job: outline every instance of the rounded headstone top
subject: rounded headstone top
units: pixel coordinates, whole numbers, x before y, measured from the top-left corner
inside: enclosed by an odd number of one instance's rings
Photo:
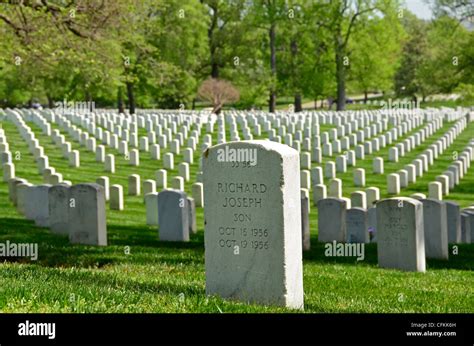
[[[299,155],[297,150],[285,144],[280,143],[268,140],[245,140],[243,141],[232,141],[215,145],[207,149],[204,153],[204,157],[207,158],[210,150],[212,151],[224,148],[227,146],[230,147],[237,147],[241,148],[250,147],[258,147],[265,150],[278,152],[282,156],[294,156]]]
[[[399,196],[401,197],[397,197],[387,198],[377,201],[376,206],[378,206],[387,203],[391,203],[395,202],[400,203],[398,202],[409,203],[415,205],[422,205],[422,203],[421,201],[414,198]]]

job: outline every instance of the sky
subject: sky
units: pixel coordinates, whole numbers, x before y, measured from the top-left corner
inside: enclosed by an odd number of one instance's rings
[[[430,6],[430,4],[427,4],[425,0],[405,0],[408,9],[418,17],[422,19],[431,19],[432,17],[432,12]]]

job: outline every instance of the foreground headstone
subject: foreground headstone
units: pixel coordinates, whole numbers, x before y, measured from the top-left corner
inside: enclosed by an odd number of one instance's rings
[[[427,258],[448,259],[448,238],[447,223],[446,204],[440,201],[433,199],[422,200],[423,206],[425,250],[425,254]]]
[[[159,240],[164,241],[189,241],[189,213],[188,209],[189,207],[186,194],[182,191],[174,190],[168,189],[170,190],[164,190],[158,193],[158,212],[159,234]]]
[[[425,247],[423,217],[423,206],[421,202],[410,198],[402,197],[396,197],[379,201],[376,206],[377,212],[377,244],[378,262],[380,267],[422,272],[426,271],[425,254]]]
[[[69,235],[68,225],[69,227],[69,215],[68,217],[70,198],[70,187],[66,185],[62,184],[53,186],[49,190],[48,194],[49,202],[49,206],[50,228],[53,233],[60,234]]]
[[[97,184],[79,184],[71,187],[70,194],[69,217],[69,226],[68,224],[70,242],[74,244],[96,245],[107,246],[107,238],[106,217],[105,192],[103,187]]]
[[[282,306],[303,309],[302,244],[300,203],[299,156],[297,151],[285,145],[270,141],[242,141],[221,144],[208,149],[203,153],[204,173],[206,293],[248,302]],[[245,166],[241,162],[250,162]],[[236,156],[242,154],[244,158]]]

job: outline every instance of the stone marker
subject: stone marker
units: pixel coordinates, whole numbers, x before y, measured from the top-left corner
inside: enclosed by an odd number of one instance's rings
[[[446,204],[440,201],[433,199],[422,199],[423,206],[424,228],[425,250],[426,258],[448,259],[448,238],[447,223]]]
[[[129,176],[128,181],[128,195],[131,196],[139,196],[141,192],[140,176],[136,174],[133,174]]]
[[[285,145],[270,140],[233,142],[214,146],[204,152],[205,245],[206,287],[207,294],[215,294],[240,301],[302,309],[303,305],[302,248],[300,201],[299,156],[297,151]],[[253,165],[235,167],[236,156],[231,153],[245,152]]]
[[[68,211],[69,213],[70,193],[70,188],[68,185],[60,184],[51,187],[48,192],[48,196],[49,218],[49,226],[52,232],[58,234],[69,235],[69,218]]]
[[[332,178],[330,182],[329,193],[329,197],[332,197],[341,199],[342,197],[342,180],[337,178],[333,179]]]
[[[192,195],[195,201],[196,208],[197,207],[203,207],[204,205],[203,186],[203,184],[199,182],[197,182],[192,185]]]
[[[390,268],[403,270],[424,272],[426,270],[425,257],[425,247],[423,217],[423,206],[421,202],[410,198],[402,197],[397,197],[379,201],[377,204],[377,249],[379,266],[383,268]]]
[[[103,187],[97,184],[79,184],[70,187],[70,196],[69,215],[69,226],[68,224],[70,242],[74,244],[96,245],[107,246],[106,208],[105,203],[105,192]]]
[[[113,210],[118,210],[120,211],[124,209],[124,207],[123,186],[118,184],[115,184],[110,187],[110,209]]]
[[[354,179],[354,185],[357,187],[365,187],[365,169],[361,168],[356,168],[358,169],[354,169],[353,173]]]
[[[105,176],[100,176],[102,177],[97,178],[96,181],[97,184],[102,186],[104,189],[105,197],[106,201],[109,201],[110,193],[110,186],[109,177]]]
[[[314,186],[313,187],[313,205],[317,206],[317,204],[319,200],[327,198],[327,190],[326,185],[322,184],[318,184]]]
[[[13,178],[8,181],[9,187],[9,198],[12,202],[15,207],[17,204],[17,185],[23,183],[27,183],[27,180],[25,179],[17,178]]]
[[[51,187],[48,183],[43,185],[31,186],[27,192],[27,199],[25,205],[25,215],[27,219],[35,220],[35,225],[41,227],[49,227],[49,198],[48,194]]]
[[[301,188],[301,215],[302,227],[301,225],[302,231],[302,245],[303,251],[310,251],[310,223],[309,219],[310,207],[309,194],[309,190]]]
[[[447,222],[448,238],[448,243],[461,243],[461,224],[460,207],[456,202],[446,201]]]
[[[368,215],[367,210],[358,207],[354,207],[347,210],[346,215],[346,223],[347,243],[370,243],[369,232]]]
[[[351,194],[351,204],[352,208],[357,207],[364,208],[362,209],[367,209],[367,204],[366,193],[363,191],[356,191],[352,193]]]
[[[164,190],[158,193],[158,211],[159,233],[159,237],[160,241],[180,241],[185,242],[189,241],[189,207],[186,194],[182,191],[174,190],[168,189],[170,190]]]
[[[16,188],[17,208],[18,212],[19,212],[24,215],[25,215],[25,206],[27,198],[27,192],[30,187],[33,186],[31,183],[26,182],[22,182],[18,184],[17,184]]]
[[[189,216],[188,215],[189,221],[189,233],[192,234],[196,234],[197,232],[196,212],[194,199],[191,197],[187,197]]]
[[[167,171],[164,169],[160,169],[155,172],[156,176],[156,186],[159,188],[167,189]]]
[[[382,157],[375,157],[373,160],[373,173],[376,174],[384,174],[384,162]]]
[[[467,213],[463,212],[461,212],[461,243],[470,243],[471,241],[471,224],[470,220],[471,216]]]
[[[330,242],[334,241],[339,242],[346,242],[346,210],[347,204],[345,200],[330,197],[330,198],[323,199],[318,202],[318,242]]]
[[[439,182],[430,182],[428,186],[429,194],[429,198],[441,201],[442,199],[442,184]]]
[[[158,226],[158,193],[156,192],[152,192],[145,195],[146,217],[146,224],[149,225],[154,226]]]
[[[400,178],[398,174],[394,173],[387,175],[387,190],[388,194],[399,194],[400,192]]]
[[[373,207],[375,202],[379,200],[380,200],[380,189],[376,187],[370,187],[366,189],[367,208]]]

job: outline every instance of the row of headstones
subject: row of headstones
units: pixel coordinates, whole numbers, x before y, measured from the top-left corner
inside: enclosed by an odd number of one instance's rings
[[[100,177],[96,181],[105,188],[105,197],[107,201],[111,195],[111,209],[119,210],[123,210],[123,188],[119,185],[112,185],[109,193],[109,181],[108,177]],[[189,166],[185,163],[181,163],[179,169],[180,176],[174,178],[172,182],[172,187],[180,190],[184,190],[184,181],[189,181]],[[55,174],[53,167],[43,168],[43,173],[45,182],[51,184],[59,184],[62,180],[62,176],[58,173]],[[129,195],[135,195],[140,194],[140,177],[137,175],[133,175],[129,177]],[[159,170],[157,173],[157,178],[158,186],[165,188],[167,187],[167,174],[166,170]],[[156,191],[156,186],[155,181],[151,180],[144,181],[144,189],[145,193]],[[202,206],[202,184],[197,184],[193,185],[193,190],[198,198],[198,204]],[[10,173],[8,164],[4,169],[4,180],[6,181],[14,177],[14,173]],[[58,138],[57,136],[52,138],[54,142]],[[68,180],[65,182],[71,184]],[[9,165],[12,166],[14,170],[13,164]]]
[[[114,157],[105,154],[105,146],[109,146],[114,149],[118,150],[121,155],[122,153],[132,166],[139,166],[140,162],[140,156],[138,148],[129,150],[128,145],[128,138],[119,142],[117,133],[111,136],[108,131],[103,132],[101,128],[95,129],[95,124],[86,121],[89,131],[97,138],[89,137],[89,133],[79,130],[67,120],[60,115],[54,117],[60,126],[72,136],[77,141],[89,151],[96,153],[96,162],[105,162],[105,171],[114,171]],[[160,145],[155,144],[154,133],[150,131],[148,138],[144,137],[140,139],[140,150],[151,153],[151,159],[158,160],[161,155],[161,147],[166,148],[168,143],[165,139]],[[177,134],[178,139],[170,140],[170,149],[171,153],[166,153],[163,158],[165,166],[171,169],[174,167],[174,159],[173,154],[180,154],[180,148],[184,144],[184,140],[187,136],[187,126],[181,129],[186,130],[186,134],[180,133]],[[79,166],[79,161],[78,152],[71,151],[71,147],[70,143],[65,142],[64,136],[60,134],[58,130],[54,130],[52,134],[52,139],[63,149],[63,153],[66,158],[69,156],[71,166]],[[199,132],[194,130],[187,143],[188,147],[183,150],[184,162],[192,163],[194,151],[199,140]],[[96,138],[104,144],[105,145],[97,145]],[[153,143],[149,146],[149,141]]]
[[[40,144],[34,133],[21,116],[16,112],[11,111],[7,115],[7,119],[13,122],[13,123],[19,131],[22,138],[24,139],[28,146],[29,151],[33,156],[37,166],[38,173],[43,175],[46,169],[51,168],[48,172],[46,172],[47,179],[51,179],[51,182],[58,183],[62,181],[63,179],[62,175],[54,170],[54,168],[49,165],[49,161],[48,157],[44,153],[44,148]]]
[[[71,243],[107,246],[106,203],[106,190],[100,184],[78,184],[72,186],[64,183],[52,186],[48,184],[35,185],[29,183],[24,179],[14,178],[9,180],[9,198],[20,213],[24,215],[26,219],[33,220],[38,227],[50,228],[53,233],[57,234],[68,235]],[[189,241],[189,234],[197,231],[194,199],[186,196],[185,192],[171,189],[159,193],[153,192],[145,196],[147,207],[147,220],[151,219],[153,225],[159,224],[159,239],[165,241]],[[113,188],[111,198],[115,204]]]
[[[20,213],[24,215],[26,219],[33,220],[38,227],[50,228],[53,233],[57,234],[68,235],[71,243],[93,245],[107,245],[107,233],[105,199],[104,189],[98,184],[78,184],[73,186],[63,183],[54,186],[49,184],[34,185],[21,178],[15,178],[9,180],[9,198]]]
[[[61,174],[55,172],[54,168],[46,166],[48,162],[47,156],[43,154],[43,147],[34,147],[34,153],[35,157],[46,164],[39,166],[39,172],[44,174],[45,178],[45,182],[53,184],[61,183],[62,179]],[[59,136],[57,130],[53,131],[52,141],[58,145],[63,147],[63,154],[66,158],[69,155],[70,166],[75,167],[79,166],[79,151],[70,151],[70,143],[63,143],[64,140],[64,136]],[[179,165],[179,176],[184,178],[185,182],[189,180],[189,163],[184,162]],[[105,163],[105,170],[109,172],[115,172],[115,161],[113,155],[109,155]],[[165,157],[164,164],[165,168],[173,169],[174,167],[173,155],[169,153]],[[161,175],[165,182],[160,184],[163,179],[159,180],[158,181],[159,186],[166,188],[166,174]],[[101,147],[96,156],[97,161],[101,161],[100,158],[103,154],[103,147]],[[131,154],[131,163],[138,157],[133,154],[138,155],[138,151],[134,150]],[[191,153],[188,160],[192,162],[193,157]],[[170,158],[167,157],[169,154]]]
[[[365,153],[370,154],[379,151],[378,140],[379,139],[375,138],[376,142],[375,151],[372,150],[371,142],[366,142],[367,146],[358,145],[355,152],[351,150],[344,155],[336,156],[336,162],[332,161],[327,161],[324,170],[324,176],[329,179],[333,179],[337,176],[336,172],[347,173],[347,166],[356,166],[356,158],[365,159]],[[396,149],[400,148],[403,157],[407,151],[408,152],[420,145],[430,136],[435,132],[439,125],[430,126],[433,124],[431,123],[421,130],[421,135],[411,137],[413,140],[413,145],[407,143],[406,141],[411,142],[410,138],[398,144]],[[355,186],[365,186],[365,170],[361,169],[356,169],[354,175],[354,182]],[[373,161],[373,173],[378,174],[384,174],[384,162],[382,157],[376,157]],[[305,172],[302,181],[306,182],[309,176],[309,172]],[[311,175],[316,178],[320,177],[322,174],[319,172],[315,172]],[[323,183],[318,179],[312,182],[313,185]],[[318,167],[315,169],[322,172],[322,168]],[[384,143],[382,147],[385,146],[385,141],[381,141]],[[390,139],[389,142],[393,141],[389,135]],[[406,146],[406,152],[404,149]]]
[[[415,159],[412,164],[406,165],[405,169],[387,176],[388,193],[394,194],[398,194],[401,188],[407,187],[410,182],[416,182],[416,177],[422,175],[440,154],[442,154],[446,148],[450,146],[458,135],[465,129],[465,119],[461,119],[443,138],[446,139],[439,140],[423,153],[419,155],[419,159]],[[329,183],[330,188],[330,192],[329,196],[340,198],[342,197],[342,182],[336,178],[334,163],[328,162],[325,168],[325,176],[331,179]],[[326,188],[324,185],[322,167],[316,167],[311,170],[311,183],[314,187],[315,199],[316,200],[326,197]],[[449,167],[448,172],[455,170],[452,174],[457,175],[458,165],[462,165],[466,173],[470,165],[472,149],[468,146],[459,157],[456,164]],[[359,168],[353,171],[354,185],[358,187],[365,187],[365,169]],[[442,183],[443,194],[448,195],[450,173],[446,173],[445,175],[440,175],[436,179]],[[384,174],[383,163],[383,158],[374,158],[373,173],[380,174]],[[431,184],[429,190],[430,198],[443,199],[440,195],[438,184]],[[309,172],[301,171],[301,183],[303,187],[309,184]]]
[[[148,179],[141,184],[141,177],[137,174],[133,174],[128,177],[128,196],[141,196],[143,187],[143,195],[145,196],[151,193],[156,193],[157,188],[168,189],[167,183],[166,172],[165,170],[158,170],[156,173],[156,180]],[[106,202],[110,200],[110,206],[112,210],[123,210],[124,208],[123,186],[118,184],[110,185],[110,179],[106,176],[97,177],[96,183],[100,185],[104,188]],[[203,186],[201,182],[197,182],[192,185],[192,193],[198,207],[203,207]],[[179,176],[172,179],[171,188],[174,190],[184,191],[185,178]]]
[[[377,218],[379,201],[368,209],[351,205],[346,199],[332,198],[327,198],[318,201],[318,241],[323,242],[349,242],[362,243],[377,242],[378,235]],[[461,209],[457,203],[450,201],[441,201],[429,198],[419,193],[414,195],[408,200],[418,200],[422,202],[425,209],[424,215],[425,239],[432,244],[431,239],[441,242],[434,246],[437,250],[428,250],[428,257],[443,258],[447,253],[447,243],[471,243],[471,236],[474,231],[464,217],[473,212],[474,207]],[[402,208],[405,197],[393,198],[399,201]],[[442,238],[438,233],[443,233]],[[446,232],[446,242],[444,240]]]
[[[365,142],[366,146],[358,145],[355,152],[351,150],[344,155],[338,156],[335,163],[332,161],[327,162],[325,166],[325,174],[326,178],[332,179],[336,178],[336,172],[340,172],[345,173],[347,170],[347,166],[356,166],[356,157],[364,159],[366,148],[368,153],[372,153],[372,142]],[[434,124],[431,123],[410,138],[399,144],[402,155],[405,156],[405,146],[407,152],[419,145],[436,131],[442,124],[442,118],[436,118]],[[302,187],[308,188],[310,180],[312,186],[319,184],[323,184],[321,167],[316,167],[310,172],[303,169],[301,172]],[[361,169],[354,170],[354,182],[356,186],[365,186],[365,170]],[[373,171],[377,174],[383,174],[383,158],[378,157],[374,159]],[[301,167],[306,168],[311,166],[311,160],[308,153],[301,154]],[[388,143],[392,143],[392,132],[386,133]],[[378,138],[375,138],[375,151],[380,150]],[[394,134],[393,138],[397,139],[398,133],[397,129],[392,129]],[[403,128],[401,131],[411,131],[411,125],[407,128]],[[385,147],[385,137],[382,136],[382,147]],[[406,125],[408,123],[402,123]]]
[[[457,186],[467,173],[470,167],[472,161],[474,161],[474,138],[473,138],[457,157],[443,174],[436,177],[436,181],[428,183],[428,187],[429,195],[436,199],[442,200],[443,196],[447,196],[452,189]]]
[[[417,177],[422,177],[424,172],[428,171],[430,166],[433,165],[435,160],[448,148],[467,126],[466,118],[462,118],[444,135],[428,148],[409,164],[399,171],[387,175],[387,190],[389,194],[399,194],[401,189],[406,187],[411,183],[415,183]],[[447,194],[448,186],[454,189],[454,184],[458,184],[460,172],[462,170],[467,172],[472,157],[468,151],[456,160],[454,164],[450,165],[447,170],[441,175],[436,178],[439,183],[431,184],[431,190],[430,195],[434,196],[438,199],[442,199],[442,193]]]
[[[0,166],[2,169],[2,173],[3,181],[7,183],[10,179],[15,177],[15,166],[12,160],[12,155],[9,149],[9,145],[3,128],[0,128]]]

